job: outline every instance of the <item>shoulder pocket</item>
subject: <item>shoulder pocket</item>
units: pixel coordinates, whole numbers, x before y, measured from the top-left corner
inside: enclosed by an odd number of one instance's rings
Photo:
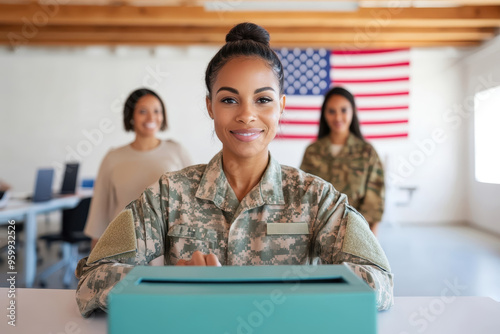
[[[371,231],[367,222],[361,214],[352,207],[348,205],[346,209],[347,221],[346,230],[342,246],[342,252],[353,255],[368,261],[389,272],[391,271],[388,260],[383,250],[378,241]]]

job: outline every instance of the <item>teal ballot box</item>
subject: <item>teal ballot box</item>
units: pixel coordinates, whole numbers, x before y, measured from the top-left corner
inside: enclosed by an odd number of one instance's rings
[[[148,267],[142,266],[136,267],[112,289],[109,295],[109,334],[139,333],[253,334],[264,333],[283,334],[357,333],[368,334],[377,332],[376,319],[377,311],[374,291],[346,266],[341,265],[305,266],[250,266],[202,267],[182,266]]]

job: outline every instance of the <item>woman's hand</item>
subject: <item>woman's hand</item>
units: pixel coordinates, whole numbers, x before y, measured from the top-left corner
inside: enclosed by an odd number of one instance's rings
[[[177,262],[176,266],[216,266],[220,267],[221,265],[217,257],[213,254],[205,254],[199,251],[195,251],[192,256],[191,260],[188,261],[181,259]]]

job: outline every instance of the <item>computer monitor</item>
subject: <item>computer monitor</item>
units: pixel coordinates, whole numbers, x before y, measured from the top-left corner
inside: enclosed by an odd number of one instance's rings
[[[32,200],[34,202],[40,202],[47,201],[52,199],[52,186],[54,174],[54,169],[49,168],[47,169],[40,169],[37,171],[37,175],[34,194]]]
[[[75,194],[76,192],[76,188],[77,180],[79,165],[78,163],[66,163],[65,172],[61,189],[60,193],[61,195],[70,194]]]

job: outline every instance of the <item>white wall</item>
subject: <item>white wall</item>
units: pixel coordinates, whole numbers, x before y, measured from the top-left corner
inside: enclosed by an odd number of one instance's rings
[[[161,49],[154,55],[147,49],[130,49],[120,48],[114,52],[107,48],[71,49],[41,49],[29,48],[17,50],[13,53],[4,50],[0,54],[0,99],[2,103],[0,130],[2,134],[0,149],[2,153],[0,175],[19,191],[32,191],[36,167],[53,166],[76,158],[83,161],[80,176],[94,176],[105,153],[112,147],[120,146],[132,141],[134,135],[123,131],[122,120],[123,104],[130,91],[146,85],[158,92],[165,99],[170,129],[161,137],[178,139],[188,148],[195,163],[205,162],[220,149],[217,139],[212,139],[210,120],[205,111],[204,68],[217,49],[185,48]],[[100,126],[102,121],[111,123],[106,132],[101,131]]]
[[[462,66],[458,62],[465,51],[449,48],[442,49],[412,49],[410,117],[409,140],[395,145],[392,141],[374,142],[381,156],[388,159],[386,170],[388,186],[388,204],[395,202],[405,202],[405,193],[395,190],[400,186],[417,188],[409,205],[403,206],[391,206],[387,208],[385,220],[418,223],[449,223],[466,221],[467,209],[465,205],[466,184],[464,180],[466,170],[464,166],[467,158],[465,149],[464,128],[453,128],[444,116],[461,100],[463,88]]]
[[[0,48],[0,99],[2,103],[0,123],[0,176],[21,192],[32,192],[36,167],[59,165],[71,157],[70,152],[77,152],[82,161],[81,177],[94,177],[103,155],[112,147],[120,146],[132,140],[134,134],[125,134],[122,128],[122,104],[129,92],[141,86],[147,86],[157,90],[166,102],[170,129],[163,137],[173,138],[186,146],[195,163],[205,163],[221,148],[205,109],[204,69],[217,49],[202,47],[175,47],[158,49],[154,52],[145,48],[118,48],[114,51],[107,48],[93,47],[78,49],[19,48],[13,52]],[[469,217],[465,181],[467,175],[466,127],[462,126],[453,128],[451,123],[442,118],[445,112],[461,101],[463,93],[462,64],[457,62],[463,56],[463,51],[451,48],[438,49],[413,49],[411,55],[412,65],[410,115],[410,139],[401,141],[387,140],[374,143],[382,158],[387,161],[387,174],[393,189],[400,185],[418,187],[412,201],[405,207],[388,206],[386,220],[402,222],[424,223],[463,222]],[[271,144],[271,151],[281,163],[298,167],[308,141],[276,141]],[[439,143],[429,144],[435,129],[441,129],[445,140]],[[388,202],[402,201],[401,193],[394,191],[388,193]],[[109,120],[111,130],[97,135],[100,124]],[[85,136],[92,132],[94,144]],[[417,145],[425,142],[427,146],[421,148]]]
[[[469,180],[468,189],[468,201],[470,208],[470,213],[469,220],[474,224],[487,230],[500,234],[500,185],[477,182],[475,178],[475,170],[474,159],[475,155],[474,142],[474,118],[473,99],[475,93],[491,88],[500,86],[500,68],[499,64],[500,54],[500,37],[497,37],[482,48],[466,58],[464,62],[466,70],[466,95],[468,102],[465,106],[462,118],[467,128],[468,168],[467,179]],[[496,143],[491,153],[498,155],[500,151],[499,147],[500,143]],[[496,94],[500,94],[500,90],[496,89]]]

